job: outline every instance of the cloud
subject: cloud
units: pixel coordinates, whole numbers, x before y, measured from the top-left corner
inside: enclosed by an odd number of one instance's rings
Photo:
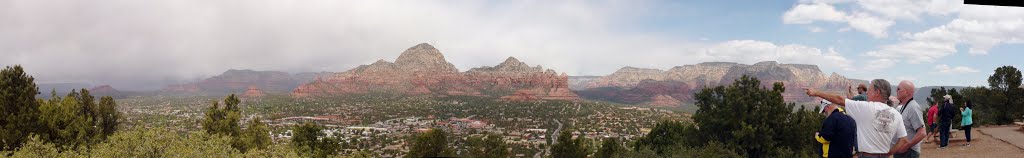
[[[52,0],[11,0],[0,6],[0,65],[22,64],[40,82],[84,82],[96,84],[110,84],[119,89],[157,89],[166,84],[186,82],[219,74],[228,69],[275,70],[293,72],[324,71],[344,71],[358,65],[371,63],[377,59],[394,60],[404,49],[419,43],[430,43],[440,49],[461,71],[480,66],[492,66],[512,55],[531,65],[538,65],[575,75],[609,73],[624,65],[648,66],[649,62],[663,63],[665,67],[698,61],[684,60],[704,44],[666,35],[616,30],[614,25],[631,22],[644,14],[651,4],[641,1],[618,2],[544,1],[479,2],[475,1],[444,2],[432,1],[355,1],[309,0],[300,1],[232,0],[210,1],[194,0],[105,1],[95,2]]]
[[[856,2],[856,5],[865,10],[885,17],[891,19],[903,19],[916,21],[920,21],[920,16],[925,14],[929,15],[942,16],[957,12],[963,4],[963,0],[900,0],[896,1],[890,0],[860,0]]]
[[[865,71],[877,72],[884,71],[889,68],[895,65],[898,61],[899,60],[887,59],[883,59],[885,58],[881,59],[876,59],[868,61],[865,66]]]
[[[702,49],[696,57],[708,61],[729,61],[748,64],[751,64],[762,61],[777,61],[781,63],[806,64],[812,64],[824,67],[831,67],[849,71],[854,70],[852,61],[830,48],[824,51],[817,48],[797,44],[779,45],[770,42],[750,40],[733,40],[713,45],[707,48]]]
[[[819,27],[812,27],[808,28],[809,30],[809,31],[817,33],[818,32],[823,32],[824,30],[823,28]]]
[[[783,23],[788,24],[810,24],[816,21],[837,22],[847,23],[850,28],[867,33],[873,37],[878,38],[883,38],[887,37],[887,29],[894,24],[894,20],[880,18],[870,14],[862,12],[850,13],[842,12],[835,9],[832,5],[825,3],[814,3],[812,4],[799,4],[794,7],[783,14]],[[840,30],[840,32],[845,32],[845,30]],[[817,31],[811,30],[813,32]]]
[[[968,46],[967,54],[976,55],[983,55],[996,45],[1003,44],[1024,43],[1024,11],[1016,8],[971,5],[962,8],[958,17],[945,24],[924,30],[920,32],[902,35],[904,39],[896,43],[880,46],[880,50],[866,52],[866,56],[895,59],[903,59],[910,63],[934,62],[944,57],[957,53],[957,46],[962,44]]]
[[[887,32],[888,28],[894,24],[894,21],[880,18],[864,13],[857,13],[852,16],[848,16],[848,22],[849,26],[856,30],[867,33],[876,38],[884,38],[888,36]]]
[[[970,73],[979,72],[978,70],[971,68],[962,66],[952,67],[951,67],[945,64],[935,65],[934,69],[936,73],[945,74],[957,74]]]
[[[821,21],[840,22],[846,20],[847,16],[845,13],[837,11],[834,7],[828,4],[822,3],[816,3],[812,4],[799,4],[783,14],[783,22],[786,24],[809,24],[815,21]]]
[[[435,1],[352,1],[317,0],[291,1],[251,0],[224,0],[214,1],[192,0],[106,1],[10,0],[0,7],[0,65],[22,64],[40,83],[61,82],[83,82],[95,84],[110,84],[119,89],[130,90],[156,90],[167,84],[187,82],[219,74],[228,69],[274,70],[292,72],[344,71],[356,66],[371,63],[379,59],[393,60],[405,49],[419,43],[429,43],[440,49],[447,59],[461,70],[482,66],[493,66],[511,55],[531,65],[539,65],[572,75],[606,75],[623,66],[638,66],[663,68],[708,61],[719,61],[753,63],[754,59],[774,60],[786,63],[818,64],[826,68],[852,69],[852,62],[830,48],[826,50],[797,44],[779,45],[765,41],[742,40],[716,43],[654,32],[647,33],[618,28],[651,14],[650,8],[655,5],[644,1],[500,1],[492,2],[470,1],[443,2]]]

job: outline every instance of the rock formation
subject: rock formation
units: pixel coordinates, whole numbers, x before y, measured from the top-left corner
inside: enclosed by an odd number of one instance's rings
[[[568,89],[568,76],[564,74],[558,74],[552,70],[546,70],[539,66],[531,67],[515,58],[509,57],[503,62],[493,67],[485,66],[471,69],[465,72],[459,72],[452,64],[447,62],[439,50],[428,44],[422,43],[407,49],[396,59],[394,63],[383,60],[379,60],[369,65],[362,65],[347,71],[317,78],[311,82],[303,84],[293,90],[292,95],[296,97],[308,97],[373,93],[378,92],[411,95],[430,95],[445,96],[449,95],[464,96],[483,96],[504,97],[509,100],[527,100],[538,99],[561,100],[575,100],[579,98],[574,93]]]
[[[647,102],[654,103],[663,102],[672,103],[661,95],[666,95],[684,102],[691,101],[690,97],[702,87],[710,87],[730,84],[736,79],[744,75],[756,77],[762,81],[761,85],[770,88],[773,83],[782,82],[785,86],[787,91],[783,94],[785,99],[790,102],[801,102],[810,101],[814,99],[804,95],[800,88],[810,87],[841,94],[845,94],[846,86],[853,84],[866,83],[866,81],[849,79],[836,73],[826,76],[816,65],[790,64],[782,64],[772,61],[765,61],[751,65],[723,62],[709,62],[692,65],[677,66],[665,71],[654,69],[649,69],[625,67],[610,75],[602,77],[587,85],[587,89],[578,91],[582,97],[630,104]],[[659,85],[657,86],[643,86],[644,81],[649,85]]]
[[[257,98],[265,96],[264,92],[260,89],[255,86],[249,86],[247,91],[241,95],[241,97],[246,98]]]
[[[120,91],[116,89],[109,85],[100,85],[102,86],[97,86],[90,89],[89,90],[91,94],[97,98],[105,96],[109,96],[115,98],[115,99],[119,99],[127,97],[129,95],[133,94],[132,92],[128,92]]]
[[[121,92],[108,85],[102,85],[100,86],[99,86],[89,89],[89,92],[93,94],[114,94],[119,93]]]
[[[657,95],[649,99],[652,100],[646,104],[658,107],[674,107],[682,105],[682,102],[670,96],[661,94],[663,95]]]

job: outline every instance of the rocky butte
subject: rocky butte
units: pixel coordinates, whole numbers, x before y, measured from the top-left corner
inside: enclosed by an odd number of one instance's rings
[[[545,70],[540,66],[530,66],[512,57],[495,66],[485,66],[471,69],[465,72],[461,72],[450,63],[446,61],[442,53],[434,47],[426,43],[422,43],[406,49],[394,62],[380,60],[368,65],[362,65],[347,71],[343,72],[319,76],[311,82],[302,84],[292,91],[292,95],[299,98],[353,94],[383,93],[411,95],[452,96],[481,96],[500,97],[506,100],[576,100],[580,99],[568,87],[568,77],[565,73],[559,74],[549,69]]]
[[[249,86],[247,91],[241,95],[241,97],[246,98],[257,98],[265,96],[265,93],[260,89],[255,86]]]
[[[692,101],[692,95],[704,87],[711,87],[730,84],[736,79],[744,75],[756,77],[760,80],[762,86],[769,88],[776,82],[780,82],[785,85],[786,91],[783,95],[787,102],[800,102],[813,101],[813,98],[808,97],[800,90],[805,87],[815,88],[840,94],[845,94],[848,85],[853,85],[867,82],[863,80],[850,79],[835,73],[826,76],[816,65],[792,64],[782,64],[772,61],[765,61],[749,65],[726,62],[708,62],[691,65],[677,66],[667,70],[625,67],[608,76],[604,76],[586,84],[585,88],[577,91],[584,98],[634,104],[646,104],[658,106],[679,106],[679,102]]]

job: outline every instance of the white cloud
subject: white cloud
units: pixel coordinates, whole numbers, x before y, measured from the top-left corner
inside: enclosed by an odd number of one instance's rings
[[[794,7],[783,14],[783,23],[788,24],[810,24],[816,21],[839,22],[847,23],[852,29],[867,33],[873,37],[878,38],[883,38],[887,37],[887,31],[889,27],[893,25],[894,21],[877,17],[867,13],[859,12],[850,14],[836,10],[832,5],[825,3],[814,3],[812,4],[799,4]],[[840,30],[840,32],[845,32],[845,28]]]
[[[868,61],[865,66],[865,71],[869,71],[874,72],[884,71],[889,68],[893,66],[899,61],[891,59],[886,59],[882,58],[884,59],[876,59]]]
[[[823,28],[819,27],[809,27],[809,29],[808,27],[809,31],[817,33],[818,32],[823,32],[824,30]]]
[[[852,61],[830,48],[824,51],[817,48],[797,44],[779,45],[770,42],[749,40],[733,40],[713,45],[703,49],[698,53],[697,57],[709,61],[728,61],[749,64],[764,61],[777,61],[781,63],[808,64],[818,65],[824,67],[831,67],[849,71],[853,71]]]
[[[822,3],[817,3],[813,4],[799,4],[783,14],[783,22],[786,24],[809,24],[815,21],[824,21],[839,22],[843,21],[847,18],[845,13],[837,11],[834,7],[828,4]]]
[[[957,74],[970,73],[979,72],[978,70],[971,68],[962,66],[952,67],[945,64],[935,65],[934,69],[936,73],[947,74]]]
[[[963,0],[859,0],[856,4],[863,9],[883,16],[890,19],[904,19],[916,21],[919,21],[922,14],[934,15],[939,16],[955,13],[963,4]]]
[[[945,24],[919,32],[902,35],[904,39],[897,43],[881,46],[879,50],[867,52],[866,56],[895,59],[903,59],[910,63],[934,62],[944,57],[957,53],[957,45],[967,45],[968,49],[967,53],[973,55],[986,55],[990,49],[997,45],[1004,44],[1024,43],[1024,11],[1017,8],[972,5],[961,8],[959,17]]]
[[[853,29],[867,33],[876,38],[883,38],[887,37],[887,31],[889,27],[893,25],[894,21],[880,18],[870,15],[866,13],[857,13],[848,17],[848,23]]]

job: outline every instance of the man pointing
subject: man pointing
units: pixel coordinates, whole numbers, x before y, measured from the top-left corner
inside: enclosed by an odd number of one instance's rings
[[[841,106],[845,106],[846,112],[856,121],[857,131],[857,143],[859,152],[857,155],[862,158],[875,158],[888,157],[893,154],[902,152],[897,152],[898,148],[907,144],[907,132],[904,126],[902,116],[896,109],[892,108],[887,105],[889,96],[891,96],[891,86],[886,80],[880,79],[876,79],[871,81],[867,91],[868,101],[856,101],[847,99],[843,96],[818,91],[814,89],[805,88],[806,94],[813,97],[818,97]],[[897,142],[894,146],[891,142]]]

